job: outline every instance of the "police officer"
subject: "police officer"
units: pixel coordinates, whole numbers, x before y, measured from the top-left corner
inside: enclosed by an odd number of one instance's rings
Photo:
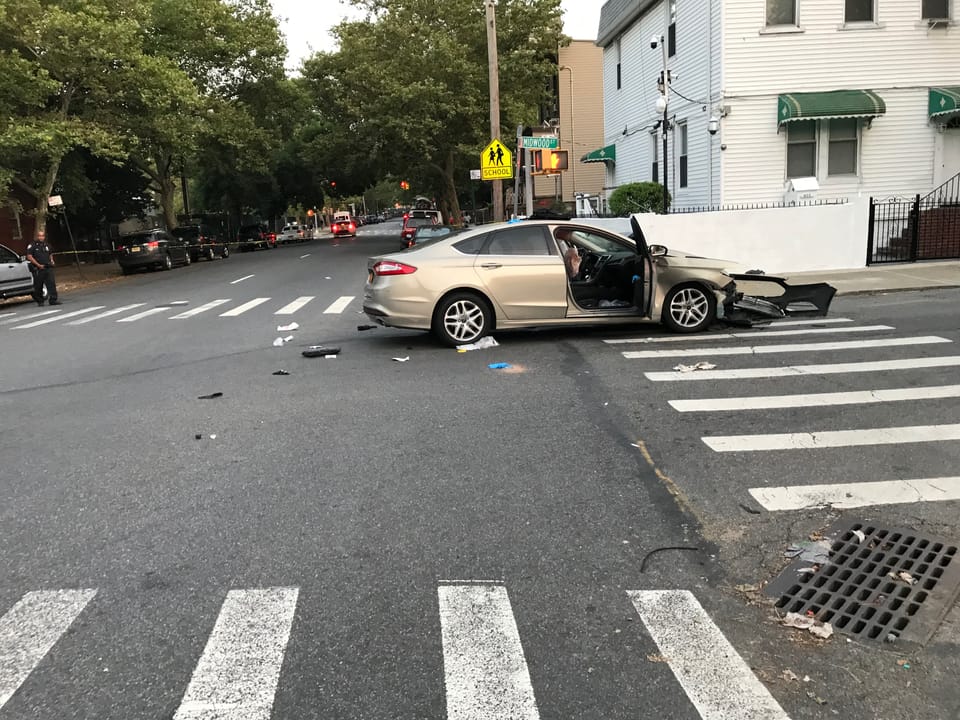
[[[54,265],[51,248],[45,239],[45,230],[38,230],[36,234],[36,240],[27,246],[27,259],[31,264],[34,275],[34,287],[33,298],[41,307],[44,303],[43,289],[46,285],[50,305],[59,305],[58,296],[53,269]]]

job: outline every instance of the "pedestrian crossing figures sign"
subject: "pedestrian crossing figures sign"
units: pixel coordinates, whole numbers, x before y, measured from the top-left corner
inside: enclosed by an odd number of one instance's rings
[[[481,153],[481,180],[508,180],[514,177],[513,159],[511,151],[495,138]]]

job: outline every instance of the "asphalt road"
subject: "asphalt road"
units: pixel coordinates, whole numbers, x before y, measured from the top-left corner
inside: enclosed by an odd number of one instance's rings
[[[732,588],[768,579],[782,559],[782,543],[824,526],[838,510],[765,511],[748,492],[789,476],[789,484],[902,476],[941,477],[960,467],[956,442],[827,450],[715,453],[702,436],[959,423],[957,398],[850,408],[722,413],[714,418],[674,411],[669,400],[742,394],[743,384],[652,382],[643,373],[670,370],[676,358],[626,359],[622,351],[660,349],[660,343],[613,345],[604,340],[661,337],[656,326],[619,331],[564,330],[497,335],[502,347],[463,354],[441,347],[425,334],[384,329],[358,331],[367,257],[398,247],[396,222],[362,228],[356,240],[318,240],[118,281],[106,288],[68,295],[58,315],[28,304],[0,307],[0,720],[11,718],[697,718],[727,707],[726,717],[895,717],[899,701],[911,703],[916,718],[955,717],[959,635],[955,613],[909,671],[896,664],[897,655],[866,643],[810,642],[773,622],[771,609]],[[837,300],[833,315],[893,329],[863,332],[864,339],[935,335],[958,341],[954,292]],[[710,358],[721,368],[950,355],[948,345]],[[956,537],[955,501],[874,507],[867,515]],[[901,387],[893,373],[830,380],[830,389]],[[949,367],[917,371],[907,383],[946,386],[957,373]],[[302,358],[300,350],[315,343],[341,346],[337,359]],[[823,392],[824,380],[796,377],[788,392]],[[749,388],[763,394],[787,391],[767,379]],[[710,339],[725,346],[747,346],[753,339]],[[782,342],[840,341],[841,337],[800,337]],[[498,360],[513,364],[511,373],[486,368]],[[786,668],[811,682],[782,680]]]

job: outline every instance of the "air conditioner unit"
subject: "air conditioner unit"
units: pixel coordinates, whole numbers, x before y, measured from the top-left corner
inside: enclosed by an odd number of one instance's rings
[[[932,28],[936,28],[947,27],[950,22],[950,18],[928,18],[927,21],[928,27]]]
[[[784,195],[784,203],[787,205],[797,205],[816,201],[819,189],[818,180],[814,177],[802,177],[788,179]]]

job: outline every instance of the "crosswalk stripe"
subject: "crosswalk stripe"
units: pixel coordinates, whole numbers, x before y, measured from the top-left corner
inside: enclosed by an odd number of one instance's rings
[[[313,300],[315,296],[302,296],[282,308],[274,313],[276,315],[289,315],[293,314]]]
[[[229,592],[181,703],[174,716],[174,720],[269,720],[285,650],[289,636],[298,598],[298,588],[267,588],[263,589],[235,590]]]
[[[834,484],[790,486],[763,488],[750,488],[749,492],[760,505],[769,511],[785,511],[828,506],[839,509],[881,505],[960,500],[960,477],[950,477]]]
[[[0,318],[4,318],[14,316],[17,314],[15,313],[0,313]]]
[[[7,702],[95,595],[97,590],[74,590],[42,591],[26,593],[0,620],[0,709]]]
[[[71,312],[65,314],[47,318],[26,324],[13,327],[14,330],[23,329],[28,329],[82,315],[101,309],[106,306],[95,306]]]
[[[910,370],[926,368],[960,366],[960,356],[939,356],[937,357],[924,357],[882,361],[870,361],[835,364],[807,365],[753,368],[740,368],[717,370],[707,370],[691,372],[665,371],[649,372],[643,373],[647,379],[655,382],[670,381],[725,380],[791,377],[805,375],[820,375],[887,371],[892,370]]]
[[[332,303],[324,312],[324,314],[339,314],[345,309],[354,298],[354,296],[342,296]]]
[[[269,296],[268,297],[256,298],[240,305],[230,310],[220,314],[220,317],[236,317],[270,300]]]
[[[913,400],[923,400],[960,397],[960,385],[944,385],[942,386],[931,386],[844,392],[722,398],[710,398],[683,400],[672,400],[668,403],[679,412],[706,412],[826,406],[837,405],[868,404]]]
[[[702,437],[702,441],[715,452],[732,452],[830,448],[881,445],[960,440],[960,424],[913,426],[816,432],[812,433],[790,433]]]
[[[149,316],[166,312],[170,310],[171,306],[162,306],[158,307],[154,307],[131,316],[119,319],[115,322],[133,322]]]
[[[621,353],[626,359],[674,358],[698,356],[707,356],[753,355],[796,352],[838,351],[874,348],[911,346],[929,344],[952,343],[949,339],[937,336],[920,336],[914,337],[851,341],[734,347],[706,348],[689,348],[664,350],[628,351]]]
[[[506,588],[500,585],[474,584],[470,585],[443,585],[438,587],[438,595],[444,663],[448,720],[538,720],[539,716],[526,661]]]
[[[185,311],[170,317],[169,319],[185,319],[193,317],[206,311],[220,306],[230,301],[230,299],[217,299],[200,306]]]
[[[781,320],[772,322],[768,325],[773,326],[808,325],[833,324],[853,322],[851,318],[809,318],[807,319]]]
[[[62,309],[53,309],[39,312],[23,317],[9,319],[0,321],[0,324],[11,324],[19,322],[23,320],[31,320],[45,316],[62,312]]]
[[[896,328],[886,325],[869,325],[867,326],[835,327],[829,328],[808,328],[789,330],[776,330],[696,335],[685,335],[657,336],[642,338],[607,339],[603,341],[608,344],[636,344],[722,340],[733,339],[774,337],[808,335],[844,333],[869,332],[892,330]]]
[[[145,303],[135,303],[117,308],[92,316],[91,316],[65,323],[66,325],[75,326],[84,324],[125,312],[143,306]]]
[[[788,716],[715,624],[691,592],[683,590],[663,590],[659,591],[629,591],[628,596],[676,678],[703,720],[789,720]]]

